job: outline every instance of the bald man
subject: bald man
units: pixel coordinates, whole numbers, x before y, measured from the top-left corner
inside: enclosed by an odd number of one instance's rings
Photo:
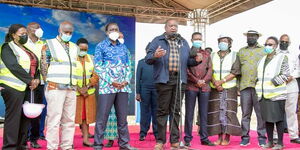
[[[43,50],[42,55],[42,71],[43,79],[47,81],[47,86],[45,89],[45,95],[47,102],[47,121],[46,126],[47,130],[46,135],[47,145],[47,149],[58,149],[59,145],[62,150],[69,150],[73,149],[73,140],[75,129],[75,121],[76,99],[76,87],[77,83],[76,70],[76,60],[78,55],[79,49],[76,44],[70,41],[74,30],[73,24],[66,21],[61,23],[58,30],[59,34],[56,38],[52,39],[46,41],[46,45]],[[59,129],[61,126],[61,134],[59,134]],[[62,141],[59,143],[59,139]]]
[[[41,39],[43,35],[43,31],[38,23],[34,22],[32,22],[27,25],[28,38],[29,37],[27,42],[25,45],[25,46],[30,48],[35,54],[40,62],[41,55],[42,49],[45,44],[45,42],[41,40]],[[41,147],[37,142],[40,136],[40,124],[41,116],[38,117],[31,120],[30,137],[30,144],[32,148],[41,148]],[[34,93],[35,93],[35,97],[34,102],[37,103],[41,104],[43,103],[44,95],[44,83],[42,79],[42,77],[40,77],[40,81],[41,81],[39,85],[35,90]],[[41,72],[39,67],[38,69],[40,73]]]

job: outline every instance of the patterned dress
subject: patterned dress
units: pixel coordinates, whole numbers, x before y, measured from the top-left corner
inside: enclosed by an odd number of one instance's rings
[[[113,140],[117,138],[118,137],[117,126],[117,118],[115,112],[114,106],[113,106],[110,113],[109,112],[109,116],[106,129],[104,134],[104,138],[108,140]]]

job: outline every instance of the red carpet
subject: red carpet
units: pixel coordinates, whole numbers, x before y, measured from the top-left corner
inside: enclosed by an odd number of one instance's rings
[[[250,136],[251,134],[251,143],[248,147],[243,147],[239,146],[240,138],[241,137],[233,137],[232,136],[230,145],[226,146],[217,146],[213,147],[205,146],[200,145],[200,141],[199,136],[196,135],[196,132],[192,133],[194,134],[194,138],[192,142],[192,146],[191,149],[204,150],[217,150],[221,149],[228,150],[239,150],[243,149],[248,150],[259,150],[263,149],[258,147],[257,139],[257,135],[255,131],[251,131]],[[130,144],[135,147],[139,148],[141,150],[153,150],[154,144],[155,146],[155,140],[153,134],[151,134],[147,136],[145,141],[140,141],[138,140],[139,136],[139,126],[130,126],[129,129],[131,134],[130,135],[131,140]],[[87,148],[82,146],[82,140],[80,130],[76,127],[75,141],[74,145],[76,150],[83,150],[94,149],[92,148]],[[293,144],[289,142],[289,138],[287,134],[285,134],[284,139],[285,150],[300,150],[300,145],[298,144]],[[104,148],[107,150],[118,150],[118,145],[115,139],[114,147],[110,148]],[[3,138],[2,137],[3,133],[3,129],[0,129],[0,147],[2,147]],[[41,140],[38,142],[42,145],[42,149],[46,149],[46,142]],[[209,137],[211,141],[216,141],[217,137],[218,136]],[[89,130],[93,133],[93,127]],[[169,145],[168,143],[166,149],[169,149]]]

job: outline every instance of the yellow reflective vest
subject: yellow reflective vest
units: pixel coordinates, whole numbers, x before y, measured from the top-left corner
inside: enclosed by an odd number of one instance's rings
[[[284,55],[280,53],[273,56],[275,57],[267,64],[265,68],[264,69],[265,61],[267,56],[264,56],[259,62],[257,70],[258,76],[258,81],[255,88],[256,90],[257,95],[259,99],[259,101],[262,97],[262,96],[267,99],[270,99],[274,97],[278,96],[282,94],[287,93],[286,86],[286,84],[285,83],[276,87],[273,84],[271,81],[275,76],[279,75],[281,69],[282,63],[284,59]]]
[[[92,75],[94,69],[94,65],[93,60],[92,60],[90,55],[87,54],[86,56],[89,61],[85,61],[85,72],[86,80],[86,84],[87,86],[90,82],[90,78],[92,77]],[[83,78],[84,70],[83,66],[80,61],[78,61],[77,70],[79,72],[77,72],[79,76],[77,81],[78,83],[77,82],[78,87],[82,88],[83,86]],[[94,93],[96,89],[94,88],[89,88],[88,91],[88,95],[94,94]],[[77,91],[77,95],[80,95],[79,91],[78,93]]]
[[[0,83],[2,83],[6,85],[19,91],[25,91],[27,84],[22,81],[13,75],[8,68],[7,68],[1,58],[0,63]],[[8,43],[7,43],[12,50],[16,57],[18,62],[23,68],[28,74],[30,70],[30,58],[24,50],[23,50],[12,41]],[[0,55],[1,57],[2,48],[0,50]],[[1,47],[3,47],[2,45]]]
[[[220,58],[220,57],[217,52],[212,53],[211,57],[212,59],[212,60],[213,78],[216,80],[221,80],[228,75],[229,75],[231,70],[232,66],[234,63],[235,62],[237,53],[233,51],[232,50],[229,54],[225,55],[225,56],[222,61]],[[236,86],[237,85],[236,82],[237,82],[236,78],[233,79],[223,84],[222,85],[223,88],[228,89]],[[210,84],[212,88],[215,88],[213,84],[211,82]]]
[[[40,80],[43,85],[43,78],[41,72],[40,65],[41,67],[41,61],[42,49],[45,44],[45,41],[39,40],[35,43],[32,43],[28,42],[24,45],[26,48],[31,49],[33,53],[37,56],[39,63],[38,70],[40,70]]]
[[[48,70],[46,81],[54,82],[55,83],[73,85],[73,86],[77,85],[77,77],[78,79],[76,67],[77,65],[77,58],[79,50],[78,46],[75,44],[71,42],[69,42],[69,46],[66,50],[57,38],[53,38],[55,39],[46,40],[49,49],[51,54],[51,60],[49,65]]]

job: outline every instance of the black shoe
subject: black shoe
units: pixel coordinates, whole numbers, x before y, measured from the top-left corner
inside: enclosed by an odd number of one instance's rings
[[[300,138],[297,138],[289,141],[292,143],[300,144]]]
[[[95,145],[91,144],[87,144],[83,142],[83,146],[86,147],[93,147]]]
[[[139,149],[129,146],[131,145],[127,145],[124,147],[120,147],[119,150],[137,150]]]
[[[40,136],[39,139],[42,140],[46,140],[45,136]]]
[[[140,136],[139,139],[139,141],[144,141],[145,140],[145,136]]]
[[[29,146],[27,145],[22,145],[20,149],[23,150],[30,150]]]
[[[112,147],[114,143],[114,140],[109,140],[109,142],[104,146],[107,147]]]
[[[240,141],[240,146],[248,146],[250,143],[249,139],[242,139],[241,143]]]
[[[201,141],[202,146],[203,145],[210,146],[214,146],[216,145],[212,143],[208,140],[206,141]]]
[[[94,135],[92,134],[88,134],[88,138],[94,138]]]
[[[31,141],[30,144],[31,148],[33,148],[38,149],[42,147],[36,142],[38,141]]]
[[[191,146],[191,143],[189,142],[185,142],[184,146],[189,147]]]
[[[284,131],[284,133],[288,133],[288,128],[285,128]]]

